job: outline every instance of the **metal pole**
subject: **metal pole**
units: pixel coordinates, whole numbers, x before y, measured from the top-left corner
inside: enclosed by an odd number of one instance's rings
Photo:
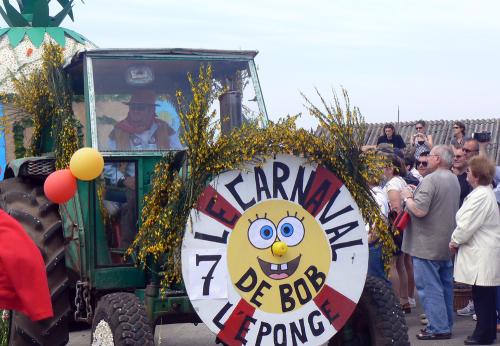
[[[397,126],[396,128],[398,133],[399,131],[400,115],[399,105],[398,104],[397,117]]]

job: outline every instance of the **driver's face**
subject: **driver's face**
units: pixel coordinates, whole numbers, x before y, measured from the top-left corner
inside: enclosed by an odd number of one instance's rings
[[[154,115],[155,105],[150,104],[138,103],[132,103],[134,104],[129,104],[129,110],[128,115],[131,121],[136,122],[140,122],[144,121],[149,120],[150,117]]]

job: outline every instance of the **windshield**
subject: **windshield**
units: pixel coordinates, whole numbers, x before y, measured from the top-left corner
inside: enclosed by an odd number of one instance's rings
[[[262,125],[265,113],[259,105],[249,60],[213,60],[191,57],[187,60],[180,57],[168,60],[156,60],[111,58],[92,58],[94,103],[89,106],[94,108],[91,112],[96,131],[96,139],[99,150],[103,152],[129,151],[158,151],[182,149],[182,129],[179,117],[179,106],[176,99],[176,91],[182,91],[187,101],[191,101],[192,95],[187,76],[189,72],[196,79],[201,65],[212,65],[215,99],[213,107],[223,119],[221,126],[223,132],[239,126],[246,121],[259,121]]]

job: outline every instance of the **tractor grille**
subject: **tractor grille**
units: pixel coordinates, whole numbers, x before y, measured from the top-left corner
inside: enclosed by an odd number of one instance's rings
[[[29,161],[24,165],[23,165],[21,174],[29,176],[47,176],[51,174],[51,173],[55,171],[55,161],[51,159],[41,159],[43,160]]]

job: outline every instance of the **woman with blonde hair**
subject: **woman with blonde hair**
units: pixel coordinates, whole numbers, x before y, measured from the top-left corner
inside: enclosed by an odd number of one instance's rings
[[[495,166],[485,156],[475,156],[469,162],[469,166],[467,170],[467,180],[473,189],[465,199],[462,206],[457,213],[456,220],[457,225],[451,237],[451,241],[449,245],[451,251],[456,253],[454,275],[455,281],[472,285],[472,296],[477,318],[476,326],[473,333],[463,343],[467,345],[491,345],[496,337],[496,286],[500,286],[500,213],[491,184],[495,173]]]

